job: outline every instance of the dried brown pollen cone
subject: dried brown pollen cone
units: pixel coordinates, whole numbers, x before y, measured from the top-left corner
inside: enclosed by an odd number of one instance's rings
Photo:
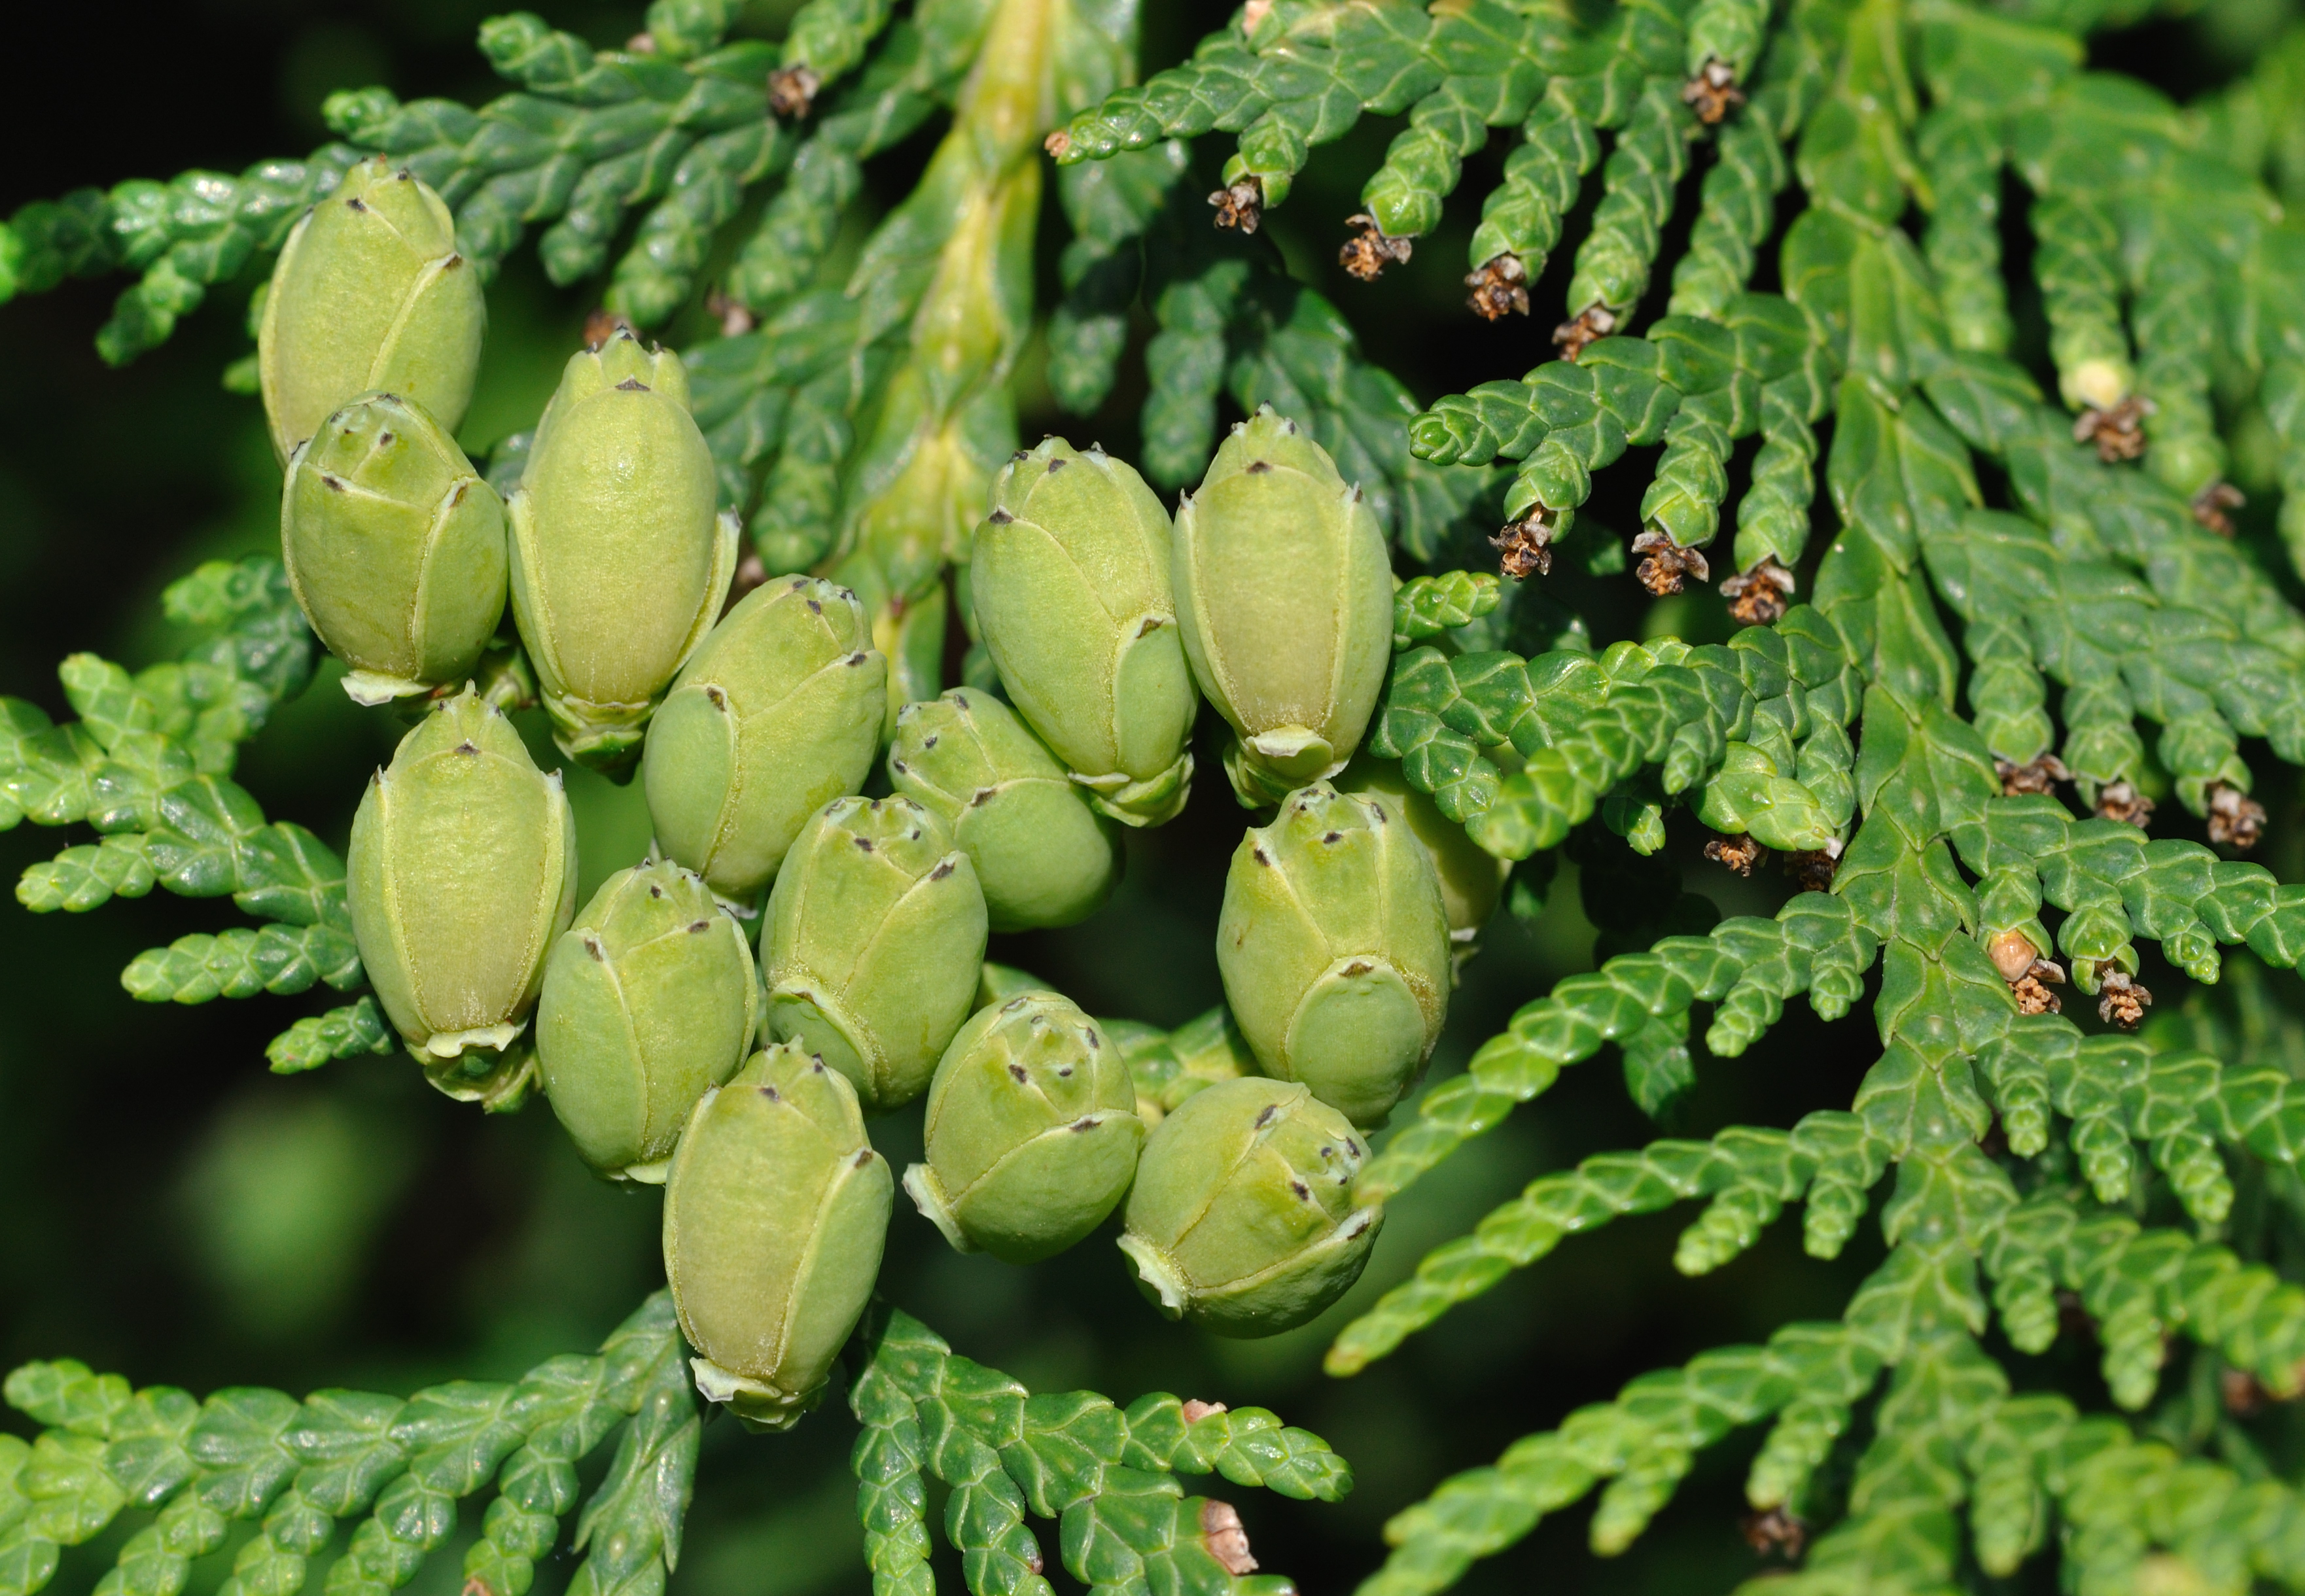
[[[1682,100],[1692,107],[1699,122],[1708,126],[1718,125],[1736,107],[1745,103],[1747,97],[1738,84],[1732,69],[1717,58],[1708,58],[1704,67],[1683,85]]]
[[[1260,178],[1250,174],[1210,194],[1207,202],[1217,209],[1214,225],[1221,228],[1235,228],[1247,234],[1254,234],[1261,225],[1263,193]]]
[[[1731,615],[1742,625],[1771,625],[1784,617],[1796,586],[1793,574],[1770,556],[1756,563],[1750,570],[1728,577],[1718,585],[1720,593],[1730,601]]]
[[[1701,583],[1709,581],[1709,564],[1701,550],[1679,545],[1668,534],[1651,529],[1636,535],[1630,551],[1642,557],[1636,570],[1637,578],[1652,595],[1664,597],[1682,591],[1688,579]]]
[[[1348,217],[1347,225],[1359,231],[1340,249],[1339,260],[1349,275],[1362,281],[1374,281],[1390,263],[1408,261],[1413,252],[1413,242],[1406,237],[1394,237],[1385,233],[1372,214],[1360,213]]]
[[[818,73],[804,64],[772,70],[768,78],[769,105],[772,114],[779,117],[795,118],[804,116],[810,110],[821,81]]]
[[[1721,836],[1707,842],[1703,852],[1706,858],[1722,864],[1741,876],[1750,876],[1755,868],[1765,862],[1768,856],[1768,850],[1748,835]]]
[[[1563,360],[1574,362],[1588,344],[1613,333],[1618,324],[1618,314],[1604,305],[1597,303],[1586,307],[1570,319],[1558,325],[1552,335]]]
[[[1201,1532],[1210,1554],[1230,1574],[1238,1577],[1255,1572],[1260,1565],[1251,1554],[1246,1532],[1234,1507],[1225,1502],[1210,1498],[1204,1503],[1200,1515]]]
[[[1550,574],[1552,558],[1551,541],[1556,529],[1550,511],[1539,505],[1526,518],[1507,524],[1489,540],[1500,553],[1500,573],[1518,582],[1530,576]]]
[[[2054,753],[2044,753],[2022,765],[2008,760],[1995,758],[1995,770],[2004,796],[2045,795],[2053,792],[2055,784],[2072,780],[2071,773]]]
[[[2207,831],[2211,843],[2241,851],[2252,849],[2261,838],[2268,817],[2264,807],[2228,783],[2212,783],[2207,793]]]
[[[2142,1022],[2145,1009],[2153,1002],[2152,994],[2124,970],[2106,960],[2098,964],[2097,973],[2099,984],[2099,1014],[2102,1020],[2125,1030],[2135,1030]]]
[[[2105,784],[2100,790],[2096,808],[2099,817],[2145,828],[2148,825],[2156,806],[2152,799],[2146,796],[2126,779]]]
[[[1468,307],[1487,320],[1495,322],[1510,313],[1529,314],[1530,307],[1525,264],[1518,255],[1509,252],[1497,256],[1465,276]]]
[[[2093,444],[2102,463],[2110,463],[2136,460],[2143,455],[2148,444],[2141,425],[2143,419],[2154,412],[2156,407],[2150,400],[2134,394],[2109,408],[2088,407],[2075,420],[2072,435],[2076,442]]]

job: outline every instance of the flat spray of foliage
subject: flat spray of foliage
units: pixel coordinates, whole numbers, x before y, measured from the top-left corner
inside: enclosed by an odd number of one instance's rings
[[[2305,1208],[2305,1048],[2270,1021],[2258,968],[2305,957],[2305,892],[2238,858],[2265,824],[2239,741],[2305,763],[2305,619],[2230,522],[2236,440],[2284,487],[2280,537],[2305,562],[2305,232],[2275,197],[2305,206],[2305,34],[2293,32],[2238,83],[2189,107],[2082,64],[2089,33],[2140,20],[2133,0],[1254,0],[1182,64],[1136,84],[1131,0],[809,0],[783,43],[726,42],[727,0],[659,0],[634,50],[602,54],[523,13],[487,23],[480,46],[513,90],[479,109],[365,90],[329,99],[334,141],[307,157],[33,204],[0,230],[0,298],[120,269],[136,274],[98,344],[116,361],[159,344],[209,288],[266,261],[302,210],[367,152],[401,160],[448,200],[464,254],[487,271],[531,232],[554,282],[607,276],[606,309],[646,329],[710,292],[728,334],[685,354],[723,487],[769,570],[822,569],[863,598],[911,697],[940,686],[949,567],[1016,437],[1011,369],[1037,327],[1059,403],[1097,408],[1144,314],[1143,468],[1169,487],[1199,473],[1225,403],[1297,416],[1371,497],[1408,582],[1373,744],[1534,888],[1559,851],[1643,882],[1605,964],[1534,999],[1382,1141],[1358,1195],[1395,1194],[1611,1043],[1645,1109],[1685,1088],[1698,1006],[1713,1057],[1745,1055],[1797,998],[1842,1021],[1867,989],[1882,1050],[1847,1108],[1601,1156],[1536,1179],[1339,1335],[1328,1367],[1347,1376],[1572,1235],[1626,1214],[1696,1204],[1675,1261],[1692,1275],[1722,1267],[1794,1204],[1811,1254],[1833,1257],[1877,1208],[1885,1256],[1839,1315],[1648,1374],[1400,1513],[1364,1596],[1433,1592],[1592,1493],[1595,1551],[1629,1545],[1712,1443],[1764,1429],[1746,1488],[1761,1531],[1808,1542],[1776,1593],[1944,1591],[2054,1556],[2070,1590],[2305,1588],[2305,1500],[2216,1405],[2294,1396],[2305,1374],[2305,1290],[2274,1272],[2264,1210]],[[7,1397],[46,1428],[33,1445],[0,1437],[0,1596],[26,1596],[124,1507],[157,1509],[99,1587],[108,1596],[171,1596],[234,1517],[258,1521],[228,1589],[285,1596],[347,1520],[330,1596],[400,1586],[491,1481],[472,1588],[516,1596],[572,1512],[585,1592],[656,1591],[676,1555],[697,1424],[668,1308],[653,1298],[595,1354],[413,1396],[140,1390],[66,1363],[19,1370]],[[149,892],[229,896],[260,923],[140,955],[123,978],[136,998],[188,1002],[329,986],[348,998],[272,1044],[282,1072],[389,1047],[346,928],[342,860],[231,782],[235,750],[310,674],[310,645],[274,561],[201,569],[166,600],[211,641],[139,675],[85,655],[62,666],[73,722],[0,701],[0,820],[93,828],[18,887],[35,912]],[[1259,1412],[1027,1393],[897,1312],[876,1312],[851,1352],[860,1501],[877,1590],[928,1592],[925,1474],[951,1486],[946,1525],[974,1593],[1048,1590],[1028,1516],[1058,1520],[1065,1567],[1100,1592],[1256,1590],[1231,1509],[1182,1496],[1180,1471],[1333,1499],[1350,1477],[1323,1445]],[[1474,312],[1558,319],[1560,359],[1420,407],[1254,233],[1308,161],[1365,115],[1404,118],[1343,247],[1357,276],[1408,257],[1497,129],[1512,142],[1466,261]],[[1623,568],[1624,552],[1575,528],[1595,476],[1636,445],[1661,446],[1632,553],[1653,591],[1721,580],[1743,628],[1724,646],[1584,644],[1581,624],[1472,566]],[[1623,869],[1662,846],[1669,806],[1691,806],[1736,863],[1782,852],[1801,889],[1772,918],[1689,916],[1675,879]],[[2021,1387],[2024,1361],[2087,1320],[2116,1408],[2144,1410],[2178,1339],[2207,1386],[2148,1430]],[[878,223],[845,281],[821,270],[873,154],[939,118],[949,125],[915,192]],[[2139,942],[2204,984],[2243,946],[2223,995],[2148,1016]],[[1045,182],[1069,226],[1058,304],[1035,306],[1031,260]],[[2053,370],[2012,361],[2012,300],[2037,290]],[[2219,846],[2151,836],[2140,786],[2172,794]],[[616,1463],[580,1513],[575,1464],[617,1432]],[[1194,176],[1184,140],[1238,135],[1221,173]],[[1537,303],[1549,256],[1574,248],[1566,297]],[[755,188],[757,221],[712,253]],[[2029,284],[2002,258],[2029,238]]]

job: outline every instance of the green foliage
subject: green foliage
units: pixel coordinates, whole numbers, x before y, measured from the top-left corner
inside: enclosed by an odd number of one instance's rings
[[[0,1579],[13,1596],[33,1596],[55,1575],[60,1549],[92,1539],[124,1510],[157,1511],[156,1521],[130,1536],[98,1588],[108,1596],[177,1596],[193,1559],[220,1548],[235,1520],[258,1526],[236,1552],[226,1592],[293,1593],[346,1520],[353,1526],[325,1583],[328,1596],[372,1596],[404,1586],[457,1529],[459,1501],[497,1486],[464,1567],[467,1585],[497,1596],[523,1596],[582,1495],[577,1465],[616,1430],[622,1433],[614,1462],[575,1524],[573,1550],[589,1551],[571,1586],[586,1593],[659,1590],[676,1558],[701,1423],[668,1294],[656,1293],[605,1341],[599,1354],[554,1357],[511,1384],[459,1381],[405,1399],[340,1389],[317,1392],[302,1402],[275,1390],[237,1387],[200,1400],[167,1387],[139,1388],[72,1362],[26,1364],[7,1378],[6,1401],[44,1427],[33,1443],[0,1436]]]
[[[334,142],[306,159],[81,192],[21,210],[0,233],[0,298],[120,268],[139,272],[98,346],[123,361],[262,256],[361,154],[392,155],[447,198],[465,256],[489,270],[532,228],[554,283],[606,276],[605,307],[644,327],[700,325],[709,266],[722,335],[685,352],[720,488],[770,573],[812,569],[857,591],[903,702],[943,685],[948,606],[971,632],[966,538],[1019,428],[1016,370],[1037,327],[1054,402],[1084,416],[1109,404],[1143,332],[1142,468],[1167,488],[1197,480],[1229,407],[1294,416],[1363,490],[1399,564],[1391,667],[1368,743],[1534,895],[1562,858],[1578,864],[1601,962],[1532,998],[1385,1133],[1355,1197],[1386,1201],[1613,1044],[1636,1103],[1654,1115],[1762,1042],[1796,998],[1840,1023],[1867,995],[1880,1050],[1843,1106],[1595,1155],[1535,1177],[1341,1329],[1326,1366],[1349,1375],[1589,1228],[1692,1201],[1673,1263],[1690,1276],[1727,1268],[1793,1208],[1811,1257],[1841,1256],[1876,1210],[1883,1253],[1839,1313],[1640,1377],[1398,1514],[1365,1596],[1439,1592],[1594,1492],[1593,1549],[1628,1548],[1713,1444],[1765,1425],[1745,1488],[1752,1508],[1823,1527],[1781,1593],[1958,1589],[2054,1549],[2078,1591],[2305,1585],[2305,1503],[2234,1418],[2181,1423],[2165,1368],[2293,1398],[2305,1366],[2305,1291],[2258,1214],[2305,1211],[2305,1040],[2268,984],[2305,956],[2305,890],[2240,857],[2267,822],[2243,742],[2305,765],[2305,35],[2293,28],[2240,80],[2187,106],[2088,63],[2092,36],[2147,15],[2129,1],[1640,0],[1583,10],[1485,0],[1262,0],[1139,84],[1131,4],[809,0],[780,43],[725,39],[735,6],[658,0],[648,51],[600,52],[523,13],[486,24],[481,48],[515,90],[478,109],[361,89],[329,100]],[[0,1445],[0,1596],[26,1596],[124,1509],[150,1509],[102,1591],[172,1596],[236,1518],[253,1522],[231,1589],[293,1592],[341,1519],[359,1518],[330,1590],[396,1589],[455,1528],[456,1501],[498,1482],[466,1572],[497,1596],[520,1596],[577,1501],[575,1463],[622,1425],[616,1462],[574,1526],[585,1592],[656,1591],[676,1558],[698,1422],[667,1308],[655,1298],[597,1356],[411,1398],[142,1391],[64,1363],[19,1371],[8,1397],[47,1429]],[[0,700],[0,821],[93,828],[18,889],[40,912],[151,892],[232,897],[259,921],[140,955],[123,980],[144,1001],[361,988],[336,855],[230,781],[236,750],[310,675],[310,644],[275,562],[202,567],[166,603],[209,641],[141,674],[79,654],[61,672],[74,722]],[[1180,1472],[1334,1501],[1351,1478],[1326,1445],[1258,1410],[1028,1392],[900,1313],[877,1311],[853,1347],[858,1501],[877,1591],[930,1592],[929,1479],[972,1593],[1049,1590],[1029,1516],[1056,1521],[1064,1568],[1097,1592],[1280,1590],[1237,1568],[1229,1513],[1182,1492]],[[1425,403],[1363,352],[1355,302],[1293,278],[1260,223],[1364,116],[1397,122],[1344,256],[1363,278],[1461,218],[1476,311],[1560,319],[1559,358]],[[1636,449],[1653,463],[1637,503],[1641,580],[1660,595],[1699,582],[1727,518],[1740,626],[1722,644],[1612,634],[1467,566],[1478,535],[1589,541],[1597,477]],[[1171,1032],[1113,1023],[1148,1118],[1245,1065],[1221,1011]],[[1685,808],[1730,857],[1784,853],[1802,886],[1769,912],[1720,918],[1663,855]],[[284,1073],[391,1046],[373,998],[359,995],[272,1044]],[[866,162],[935,123],[944,131],[913,194],[863,222]],[[2111,1415],[2033,1378],[2083,1318]],[[1054,306],[1033,305],[1044,133],[1064,225]],[[2144,794],[2172,798],[2214,845],[2148,831]],[[1456,194],[1497,128],[1512,144],[1479,205]],[[2154,1012],[2137,978],[2154,954],[2193,986]],[[1212,228],[1193,140],[1229,139]],[[2284,494],[2232,533],[2230,477]],[[2059,1013],[2043,979],[2067,980],[2097,1020]]]

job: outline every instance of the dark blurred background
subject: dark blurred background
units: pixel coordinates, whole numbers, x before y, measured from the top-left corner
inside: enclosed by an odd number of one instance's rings
[[[449,1377],[509,1378],[553,1352],[589,1347],[660,1279],[656,1193],[617,1191],[586,1175],[544,1108],[493,1119],[434,1094],[404,1057],[352,1060],[300,1078],[265,1073],[264,1041],[327,995],[160,1009],[132,1002],[115,975],[140,949],[237,921],[229,904],[155,896],[69,921],[0,908],[0,1361],[71,1354],[146,1385],[413,1388]],[[1398,1201],[1365,1281],[1319,1324],[1262,1343],[1226,1343],[1166,1325],[1140,1300],[1107,1235],[1029,1270],[952,1253],[906,1204],[896,1220],[881,1289],[971,1355],[1047,1390],[1092,1386],[1124,1402],[1148,1389],[1274,1408],[1344,1450],[1360,1482],[1343,1506],[1306,1506],[1234,1489],[1259,1558],[1312,1593],[1346,1591],[1381,1559],[1382,1520],[1438,1482],[1643,1371],[1804,1317],[1833,1317],[1879,1246],[1870,1226],[1835,1265],[1804,1259],[1794,1218],[1714,1278],[1684,1280],[1669,1261],[1688,1207],[1569,1243],[1350,1382],[1319,1372],[1327,1339],[1423,1255],[1538,1174],[1658,1133],[1629,1103],[1612,1049]],[[78,283],[0,309],[0,344],[17,376],[0,388],[0,688],[64,715],[55,662],[87,648],[140,667],[183,645],[158,616],[158,590],[203,559],[275,548],[278,480],[255,401],[223,392],[219,372],[246,351],[246,283],[217,291],[168,345],[122,371],[104,368],[90,344],[122,280]],[[479,102],[499,90],[470,43],[487,0],[178,0],[178,4],[43,8],[43,37],[0,99],[0,213],[74,187],[302,153],[326,139],[316,108],[329,89],[370,83]],[[1342,222],[1396,125],[1374,120],[1318,160],[1270,228],[1290,266],[1348,310],[1375,358],[1425,399],[1548,357],[1548,316],[1486,327],[1460,309],[1463,246],[1508,146],[1476,157],[1445,226],[1376,285],[1352,284],[1331,264]],[[1224,865],[1245,819],[1224,789],[1206,717],[1199,790],[1179,823],[1131,836],[1127,885],[1083,927],[995,944],[1097,1013],[1178,1024],[1220,998],[1212,939]],[[710,1425],[676,1590],[696,1596],[795,1596],[866,1590],[846,1460],[854,1426],[836,1401],[781,1439]],[[1709,1453],[1654,1530],[1614,1564],[1584,1551],[1585,1509],[1566,1513],[1467,1581],[1467,1591],[1719,1591],[1763,1566],[1737,1532],[1750,1434]],[[247,751],[238,774],[275,816],[301,820],[341,847],[367,769],[388,756],[399,723],[344,700],[333,666]],[[1862,1017],[1827,1029],[1801,1007],[1743,1061],[1698,1059],[1697,1089],[1671,1128],[1702,1137],[1733,1121],[1785,1126],[1812,1108],[1844,1106],[1877,1046]],[[487,366],[464,438],[476,454],[533,420],[591,306],[585,292],[552,290],[522,253],[494,284]],[[1530,925],[1500,914],[1455,1000],[1436,1079],[1561,975],[1590,966],[1595,936],[1570,864]],[[2220,80],[2286,15],[2279,0],[2232,0],[2199,20],[2156,23],[2105,43],[2104,59],[2188,92]],[[1553,591],[1586,610],[1595,640],[1725,632],[1714,599],[1635,607],[1629,582],[1564,575]],[[585,891],[647,846],[639,795],[575,772]],[[1106,414],[1070,425],[1048,404],[1029,352],[1019,378],[1026,437],[1064,429],[1127,448],[1143,376],[1135,356]],[[1725,913],[1770,912],[1788,887],[1706,864],[1684,815],[1667,864]],[[1146,69],[1171,64],[1227,13],[1208,0],[1148,0]],[[608,47],[637,30],[640,7],[571,0],[549,19]],[[1593,515],[1628,530],[1646,471],[1637,457],[1608,474]],[[875,167],[871,205],[900,198],[933,143],[933,127]],[[73,840],[27,826],[0,837],[0,879]],[[67,1558],[56,1590],[91,1586],[132,1518]],[[918,1154],[919,1109],[875,1124],[874,1138],[898,1166]],[[433,1596],[456,1590],[458,1555],[443,1552],[411,1589]],[[773,35],[791,0],[770,0],[744,26]],[[230,1548],[196,1566],[194,1596],[222,1580]],[[2066,1343],[2064,1375],[2086,1384],[2093,1354]],[[550,1596],[571,1567],[564,1553],[539,1576]],[[1567,250],[1536,296],[1557,303]]]

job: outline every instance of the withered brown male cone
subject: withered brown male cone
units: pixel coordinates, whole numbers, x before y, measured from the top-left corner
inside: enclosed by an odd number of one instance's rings
[[[2108,783],[2101,788],[2096,808],[2099,817],[2135,826],[2141,829],[2148,827],[2156,806],[2154,801],[2143,794],[2128,780]]]
[[[2237,529],[2228,512],[2243,506],[2247,501],[2246,496],[2231,483],[2217,481],[2202,489],[2191,501],[2190,508],[2194,520],[2205,529],[2220,537],[2231,539],[2237,535]]]
[[[1747,97],[1737,84],[1732,68],[1716,58],[1708,58],[1704,67],[1683,85],[1682,100],[1692,107],[1700,123],[1713,127],[1723,121],[1731,110],[1746,102]]]
[[[2211,784],[2207,792],[2207,831],[2211,843],[2241,851],[2250,850],[2260,840],[2267,818],[2267,809],[2228,783],[2219,782]]]
[[[1557,326],[1552,335],[1563,360],[1574,362],[1588,344],[1613,333],[1619,321],[1616,313],[1604,305],[1596,303],[1586,307],[1574,318]]]
[[[1550,543],[1555,529],[1548,518],[1552,513],[1540,506],[1529,517],[1509,523],[1489,539],[1492,546],[1500,551],[1500,574],[1518,582],[1530,576],[1549,574],[1553,556]]]
[[[1494,322],[1509,313],[1529,314],[1530,308],[1526,266],[1518,255],[1509,252],[1495,257],[1463,278],[1468,291],[1467,306],[1484,319]]]
[[[2045,752],[2030,761],[2021,765],[2007,760],[1995,758],[1995,769],[2003,796],[2046,795],[2052,793],[2055,785],[2072,780],[2071,773],[2054,753]]]
[[[1807,850],[1787,853],[1781,856],[1780,864],[1784,874],[1802,891],[1829,892],[1837,869],[1838,859],[1834,854],[1824,850]]]
[[[799,118],[808,114],[821,83],[819,75],[804,64],[776,69],[768,74],[769,107],[774,115],[785,118]]]
[[[1236,1509],[1227,1503],[1211,1498],[1204,1503],[1200,1515],[1200,1525],[1204,1540],[1212,1556],[1232,1575],[1240,1576],[1252,1573],[1261,1566],[1250,1553],[1248,1537]]]
[[[2132,395],[2109,409],[2086,408],[2075,420],[2071,433],[2076,442],[2093,444],[2102,463],[2113,463],[2141,458],[2148,444],[2140,423],[2156,409],[2149,399]]]
[[[1709,581],[1709,564],[1701,550],[1679,545],[1668,533],[1648,529],[1637,535],[1631,545],[1632,553],[1643,556],[1636,570],[1637,578],[1651,594],[1661,597],[1680,593],[1691,577],[1700,583]]]
[[[1221,228],[1236,228],[1246,234],[1254,234],[1260,227],[1263,196],[1262,181],[1252,174],[1209,194],[1208,203],[1217,209],[1214,225]]]
[[[1725,578],[1719,585],[1719,592],[1729,600],[1731,615],[1742,625],[1769,625],[1783,618],[1796,585],[1793,574],[1770,556],[1756,565],[1751,570]]]
[[[1756,867],[1765,862],[1769,851],[1748,835],[1718,836],[1707,842],[1704,849],[1705,857],[1722,864],[1741,876],[1749,877]]]
[[[2152,994],[2129,973],[2110,961],[2100,961],[2097,972],[2099,986],[2099,1013],[2101,1020],[2129,1031],[2138,1028],[2153,999]]]
[[[1790,1560],[1798,1561],[1804,1555],[1807,1528],[1806,1522],[1782,1506],[1748,1514],[1740,1520],[1739,1528],[1746,1541],[1758,1556],[1778,1551]]]
[[[1408,261],[1413,252],[1412,240],[1387,235],[1372,214],[1359,213],[1347,218],[1347,225],[1360,231],[1340,249],[1339,260],[1348,274],[1362,281],[1372,281],[1378,277],[1388,264]]]

